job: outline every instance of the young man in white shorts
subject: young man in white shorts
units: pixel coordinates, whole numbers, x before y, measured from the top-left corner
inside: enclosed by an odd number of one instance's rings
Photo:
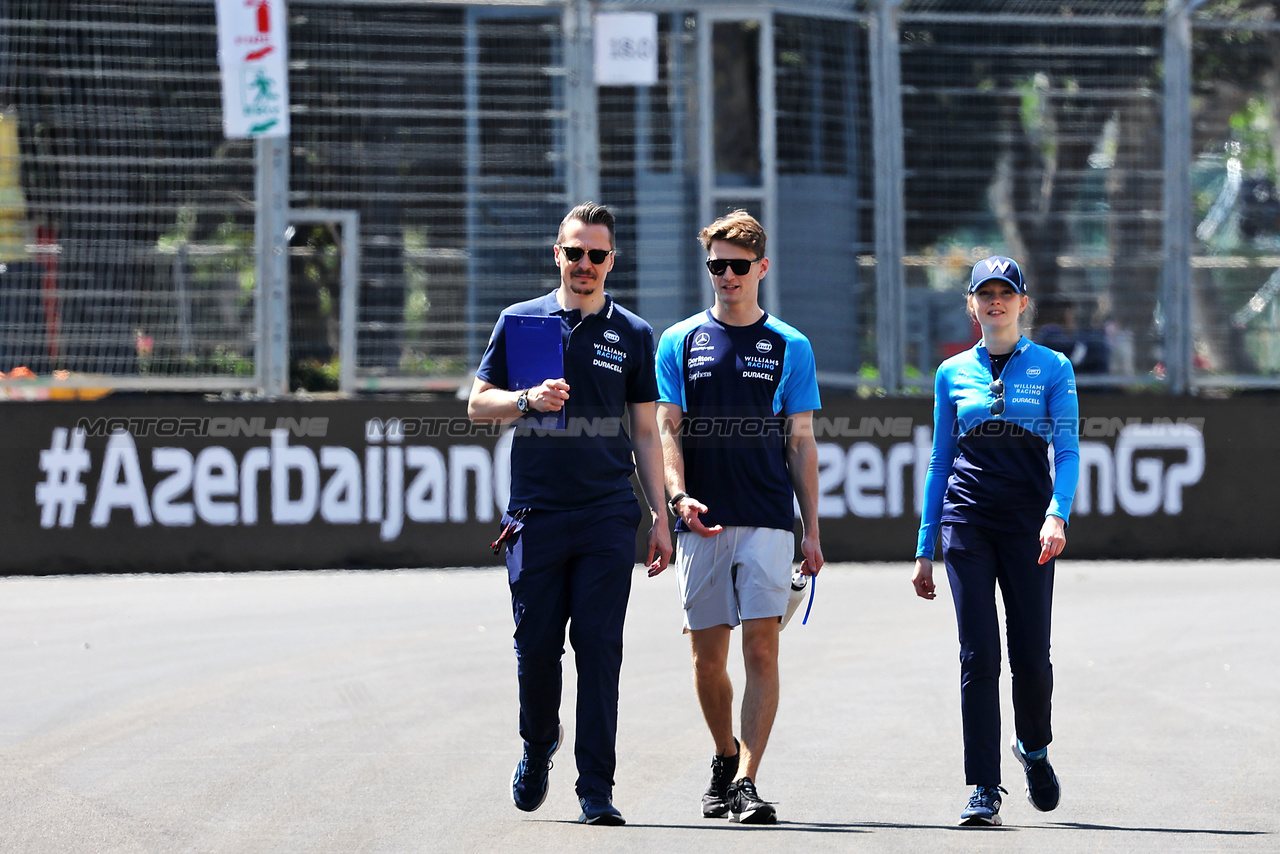
[[[670,327],[660,340],[657,357],[659,427],[662,433],[666,484],[677,531],[676,559],[685,614],[684,625],[691,638],[696,693],[715,745],[711,782],[702,799],[703,815],[751,824],[775,824],[777,810],[757,794],[755,780],[779,704],[778,651],[780,624],[788,604],[794,543],[794,497],[799,503],[803,528],[801,571],[812,576],[823,566],[817,517],[817,451],[811,416],[820,405],[812,346],[800,332],[762,311],[757,292],[770,264],[765,254],[766,235],[758,220],[738,210],[707,226],[701,233],[715,297],[712,307]],[[739,739],[733,735],[733,689],[726,666],[732,629],[741,624],[745,675]]]

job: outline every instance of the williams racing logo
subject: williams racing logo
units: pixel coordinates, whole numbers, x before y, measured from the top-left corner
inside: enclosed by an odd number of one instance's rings
[[[758,379],[772,382],[777,380],[776,374],[780,364],[778,359],[753,356],[743,356],[742,363],[745,369],[741,372],[744,379]],[[767,344],[767,341],[761,341],[760,344]]]
[[[597,341],[594,345],[595,355],[591,362],[593,366],[612,371],[620,374],[624,373],[623,365],[626,359],[626,354],[624,350]],[[619,335],[610,329],[603,334],[606,341],[617,343]]]

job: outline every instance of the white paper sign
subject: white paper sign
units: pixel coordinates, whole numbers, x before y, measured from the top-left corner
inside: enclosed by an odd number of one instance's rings
[[[287,24],[284,0],[217,0],[218,53],[221,72],[224,134],[228,138],[287,137],[289,133],[289,111],[287,65]]]
[[[656,84],[658,79],[658,19],[655,13],[600,13],[596,15],[594,38],[595,54],[594,71],[596,85],[627,85],[648,86]]]

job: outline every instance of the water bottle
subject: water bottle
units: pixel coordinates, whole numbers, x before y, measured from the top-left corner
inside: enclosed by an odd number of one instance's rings
[[[787,609],[782,622],[782,628],[785,628],[805,598],[810,578],[797,569],[792,573],[791,586]]]

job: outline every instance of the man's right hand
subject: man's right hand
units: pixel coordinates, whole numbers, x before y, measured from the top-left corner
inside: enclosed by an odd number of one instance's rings
[[[549,379],[529,391],[528,397],[530,408],[539,412],[557,412],[562,409],[569,397],[570,387],[564,379]]]
[[[704,537],[715,536],[723,531],[723,526],[719,525],[708,527],[699,518],[701,514],[708,512],[709,507],[695,499],[686,495],[674,507],[678,516],[682,519],[690,531]]]

